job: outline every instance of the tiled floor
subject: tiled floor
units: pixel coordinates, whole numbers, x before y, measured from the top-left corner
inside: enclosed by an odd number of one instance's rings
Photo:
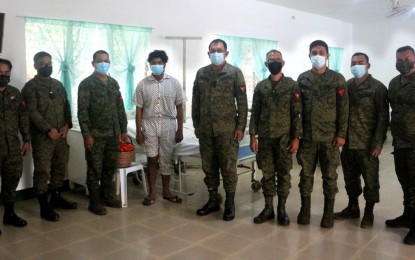
[[[195,210],[207,201],[207,192],[202,181],[203,175],[200,169],[187,169],[186,188],[197,192],[190,196],[183,195],[183,204],[175,204],[162,200],[160,193],[155,204],[149,207],[141,205],[144,194],[141,186],[135,186],[130,178],[128,191],[129,207],[122,209],[108,209],[108,216],[97,216],[87,212],[88,198],[81,192],[65,192],[65,196],[75,200],[80,204],[80,209],[72,211],[59,210],[62,219],[54,224],[40,219],[38,204],[35,199],[17,202],[16,207],[19,214],[28,220],[28,226],[24,228],[16,228],[0,224],[3,233],[0,237],[0,259],[181,259],[368,259],[415,259],[415,246],[403,245],[402,240],[408,230],[403,228],[391,229],[385,227],[384,220],[402,214],[402,193],[394,172],[391,142],[389,137],[381,156],[381,203],[375,206],[375,226],[370,229],[360,229],[358,220],[336,221],[333,229],[323,229],[319,226],[323,209],[323,198],[321,184],[321,173],[316,171],[314,191],[312,198],[312,215],[311,224],[307,226],[296,225],[296,219],[300,206],[300,197],[297,185],[300,168],[297,163],[292,171],[292,189],[287,204],[287,210],[292,222],[289,227],[282,227],[272,221],[259,225],[253,224],[252,220],[261,210],[264,204],[261,191],[256,193],[251,190],[250,174],[244,174],[239,177],[237,196],[237,216],[232,222],[225,222],[221,219],[223,211],[204,217],[195,216]],[[335,210],[341,210],[347,203],[341,168],[339,166],[339,192],[336,198]],[[361,209],[365,202],[360,198]]]

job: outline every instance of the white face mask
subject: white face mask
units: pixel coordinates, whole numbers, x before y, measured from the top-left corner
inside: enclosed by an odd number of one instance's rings
[[[323,68],[326,64],[326,57],[318,55],[314,55],[316,56],[311,56],[311,58],[310,58],[313,68],[318,69],[319,69]]]
[[[351,67],[351,73],[352,73],[354,77],[359,79],[363,77],[366,73],[366,65],[355,65]]]

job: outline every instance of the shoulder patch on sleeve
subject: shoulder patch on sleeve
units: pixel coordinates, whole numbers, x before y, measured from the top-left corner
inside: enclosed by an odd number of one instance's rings
[[[341,97],[344,95],[345,91],[345,90],[343,87],[341,90],[340,88],[337,92],[337,94]]]

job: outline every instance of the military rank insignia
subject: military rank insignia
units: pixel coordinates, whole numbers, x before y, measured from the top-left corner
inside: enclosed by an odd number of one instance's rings
[[[337,92],[337,94],[341,97],[344,95],[345,91],[345,90],[343,87],[341,90],[340,88]]]
[[[301,96],[301,94],[299,91],[298,93],[294,93],[294,95],[297,101],[300,100]]]
[[[239,88],[241,92],[245,92],[246,90],[246,86],[240,86]]]

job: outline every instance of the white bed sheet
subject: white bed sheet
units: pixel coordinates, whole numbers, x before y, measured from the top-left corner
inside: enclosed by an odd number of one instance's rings
[[[199,144],[198,140],[194,134],[194,129],[192,123],[186,122],[183,127],[183,132],[184,138],[182,142],[176,144],[173,151],[173,156],[177,158],[181,156],[200,156]],[[136,134],[136,125],[134,119],[130,119],[128,122],[127,131],[128,135],[132,137],[134,145],[135,145],[138,153],[144,153],[144,148],[137,144],[135,140]]]
[[[177,159],[179,157],[185,156],[189,156],[200,157],[199,142],[194,134],[194,130],[192,122],[190,119],[187,119],[183,127],[183,133],[184,137],[183,141],[175,145],[173,153],[173,157]],[[144,148],[137,144],[135,140],[136,134],[136,128],[135,119],[130,119],[127,126],[128,134],[133,140],[133,142],[137,149],[137,152],[141,153],[145,153]],[[243,139],[240,143],[240,147],[241,146],[249,145],[249,136],[246,132]]]

